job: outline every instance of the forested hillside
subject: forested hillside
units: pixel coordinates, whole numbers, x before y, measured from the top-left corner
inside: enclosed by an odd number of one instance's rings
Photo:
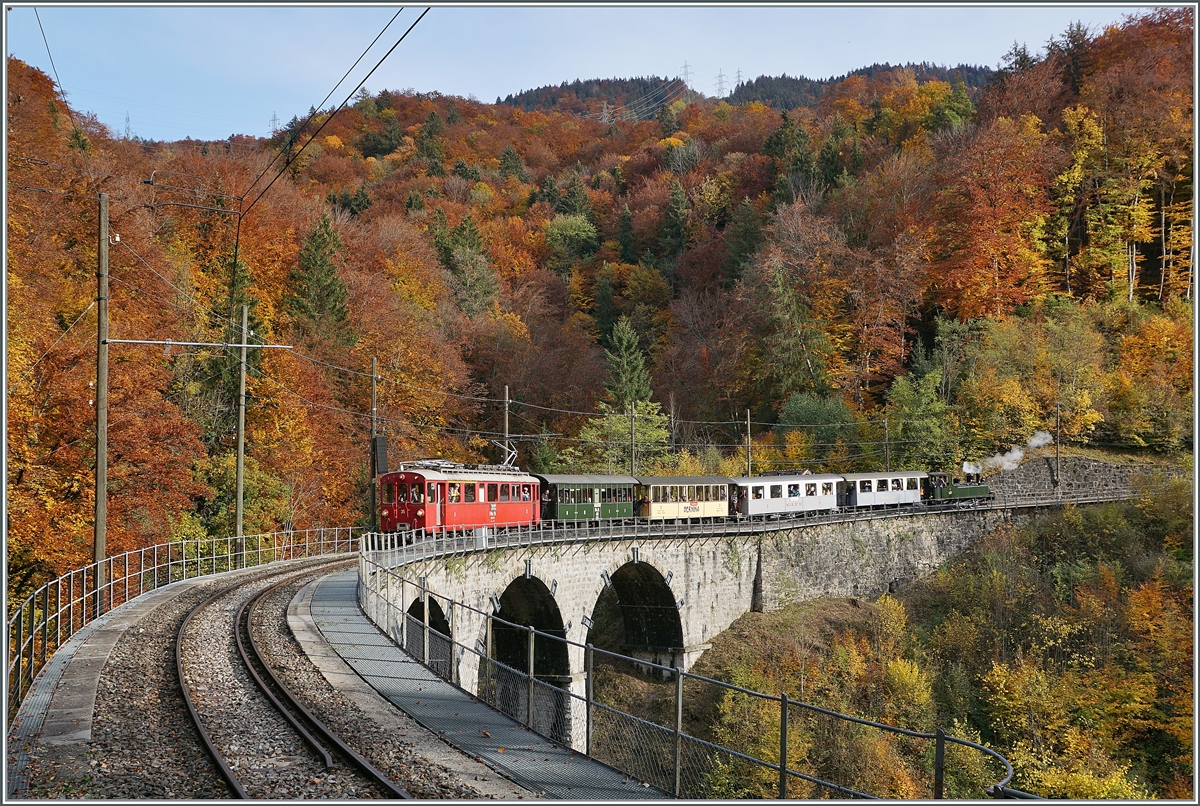
[[[527,112],[569,112],[592,117],[606,121],[623,120],[635,121],[653,118],[660,107],[686,96],[687,88],[680,80],[655,77],[648,78],[579,80],[525,91],[505,97],[502,102],[498,97],[496,103],[519,107]]]
[[[889,74],[898,71],[908,71],[919,84],[933,80],[953,84],[962,82],[970,96],[974,97],[980,89],[988,84],[993,74],[989,68],[964,65],[948,68],[925,63],[894,66],[884,62],[855,70],[844,76],[826,79],[812,79],[804,77],[778,76],[763,76],[738,84],[727,99],[731,104],[743,104],[755,101],[768,104],[778,110],[790,110],[800,107],[815,108],[825,90],[837,86],[850,77],[870,79],[882,74]]]
[[[1147,476],[1140,501],[1060,510],[1018,528],[1007,523],[930,579],[874,603],[825,600],[798,604],[775,613],[748,613],[718,638],[692,671],[762,692],[783,692],[814,705],[926,733],[936,729],[995,748],[1011,761],[1016,771],[1012,786],[1048,798],[1077,799],[1189,798],[1194,790],[1192,483]],[[833,730],[802,718],[789,727],[789,758],[798,770],[865,791],[912,799],[931,797],[932,764],[928,744],[879,731]],[[778,706],[728,691],[710,703],[692,703],[693,726],[729,746],[760,758],[778,759]],[[947,745],[946,797],[976,799],[1004,773],[975,752]],[[778,778],[763,768],[760,775],[724,779],[725,797],[772,797]],[[626,676],[608,682],[629,691],[648,684]],[[796,797],[816,795],[798,781]]]
[[[1001,452],[1060,422],[1064,443],[1174,453],[1192,444],[1193,10],[1151,11],[1103,32],[1068,31],[1038,58],[1016,47],[996,79],[978,92],[898,68],[851,76],[825,89],[815,106],[784,114],[763,104],[677,98],[644,120],[601,119],[413,92],[362,93],[351,108],[300,113],[271,140],[157,143],[123,139],[64,104],[46,75],[10,59],[8,98],[8,492],[10,593],[88,560],[92,551],[97,193],[111,196],[111,338],[238,343],[241,305],[249,305],[252,339],[296,348],[249,350],[246,531],[366,522],[372,359],[378,359],[378,411],[393,463],[422,456],[496,460],[507,385],[522,467],[603,471],[629,465],[629,410],[636,410],[636,459],[640,472],[740,471],[749,409],[755,470],[785,467],[842,470],[879,467],[946,468]],[[232,529],[238,363],[234,349],[114,344],[110,349],[109,552]]]

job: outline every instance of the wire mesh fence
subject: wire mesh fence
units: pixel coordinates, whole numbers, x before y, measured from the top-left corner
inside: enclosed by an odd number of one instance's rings
[[[350,554],[357,551],[361,529],[344,527],[308,529],[248,536],[189,540],[161,544],[121,554],[67,573],[40,586],[24,600],[10,608],[6,637],[7,709],[6,720],[11,722],[37,675],[54,653],[82,628],[109,611],[154,590],[188,579],[282,561],[335,554]]]
[[[51,580],[9,610],[5,648],[8,689],[7,721],[12,719],[46,661],[77,631],[110,610],[151,591],[179,581],[277,561],[360,551],[361,558],[374,558],[359,566],[364,584],[364,610],[401,646],[451,683],[459,684],[463,666],[482,653],[445,635],[393,607],[388,592],[406,582],[390,570],[421,559],[499,548],[637,537],[648,539],[686,536],[747,535],[804,525],[925,514],[939,510],[925,506],[811,513],[794,521],[715,520],[704,523],[634,520],[593,525],[582,522],[567,525],[525,524],[486,530],[457,528],[381,535],[346,526],[161,544],[105,559]],[[501,666],[485,655],[478,660],[480,695],[488,691],[498,708],[503,698],[518,721],[531,721],[528,704],[544,700],[551,704],[536,707],[542,734],[574,746],[591,740],[598,705],[560,680],[538,679],[530,687],[529,672]],[[772,768],[779,773],[779,759],[747,758],[728,748],[624,713],[628,731],[648,747],[667,731],[674,737],[673,774],[665,778],[655,765],[625,747],[603,751],[647,765],[655,786],[673,794],[700,798],[717,791],[741,769]],[[970,508],[998,510],[1072,503],[1091,503],[1136,497],[1134,488],[1097,491],[1057,490],[1040,493],[1010,494],[1000,490],[993,501],[970,501]],[[1012,768],[993,750],[948,736],[946,740],[992,755],[1007,768],[1007,776],[987,790],[999,798],[1028,796],[1007,786]],[[813,783],[808,773],[788,768],[779,778],[781,791],[791,779],[808,782],[838,796],[852,796],[854,791],[829,782]],[[520,717],[519,679],[536,695],[525,695],[526,713]],[[674,669],[659,666],[660,676],[673,680]],[[558,636],[538,632],[538,640],[566,641]],[[688,687],[701,678],[682,673]],[[444,610],[466,606],[446,600]]]
[[[947,743],[952,743],[984,755],[994,766],[996,782],[973,795],[1015,796],[1007,785],[1014,773],[1006,759],[987,747],[938,732],[924,733],[859,718],[790,699],[786,694],[771,695],[574,642],[437,595],[403,576],[399,569],[379,564],[366,549],[360,557],[360,602],[406,651],[451,684],[470,678],[466,691],[549,740],[574,748],[668,795],[684,798],[806,798],[943,797]],[[637,715],[594,696],[594,658],[601,657],[641,669],[648,684],[673,688],[674,714]],[[727,707],[753,714],[762,734],[749,753],[723,743],[720,736],[701,737],[687,733],[683,719],[685,701],[706,700],[728,698]],[[396,636],[397,616],[407,602],[396,593],[406,590],[458,617],[470,612],[485,621],[487,639],[469,647],[456,639],[453,619],[447,636],[407,613],[406,635]],[[496,659],[492,638],[500,630],[525,632],[529,654],[523,668]],[[547,644],[585,659],[583,680],[538,666],[533,650],[535,637],[544,667],[556,653],[543,649]],[[889,776],[886,765],[862,765],[867,754],[904,761],[904,775]],[[923,779],[912,781],[914,769]]]

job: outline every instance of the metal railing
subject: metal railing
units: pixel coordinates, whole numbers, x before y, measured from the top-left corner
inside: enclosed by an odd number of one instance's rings
[[[759,534],[814,525],[951,513],[995,511],[1076,504],[1103,503],[1134,498],[1139,494],[1130,486],[1094,492],[1069,494],[1052,491],[1048,494],[997,494],[993,500],[970,499],[952,500],[937,504],[889,505],[873,508],[844,507],[829,511],[807,512],[784,518],[750,519],[746,517],[684,520],[678,521],[640,518],[590,523],[586,521],[498,524],[485,527],[450,526],[391,533],[366,533],[364,551],[388,551],[391,564],[405,564],[420,559],[504,548],[518,548],[541,544],[636,539],[659,539],[685,537],[729,537]]]
[[[286,531],[251,536],[189,540],[153,546],[110,557],[49,581],[12,609],[7,622],[6,644],[7,698],[6,730],[38,673],[57,650],[77,632],[103,614],[142,595],[175,582],[279,561],[355,552],[362,529],[357,526]]]
[[[354,551],[358,527],[337,527],[279,532],[243,537],[243,550],[234,537],[179,541],[132,551],[77,569],[42,585],[10,612],[5,643],[8,703],[6,723],[14,717],[40,669],[74,633],[104,613],[147,592],[178,581],[281,560]],[[403,564],[420,559],[489,549],[527,546],[535,544],[637,538],[746,535],[810,525],[917,515],[961,509],[957,502],[941,506],[913,506],[811,513],[785,520],[720,519],[706,523],[676,523],[642,520],[591,526],[581,522],[560,526],[503,525],[488,530],[452,528],[429,534],[419,531],[386,535],[368,534],[364,551],[387,550],[389,564]],[[975,511],[1102,502],[1136,497],[1132,487],[1068,494],[1053,490],[1050,495],[999,493],[994,501],[973,503]],[[1000,785],[996,796],[1018,792]]]
[[[1034,797],[1007,787],[1014,773],[1011,765],[1001,754],[980,744],[944,734],[913,731],[836,712],[789,698],[787,694],[771,695],[579,643],[500,618],[429,590],[422,580],[409,580],[399,569],[407,560],[432,556],[432,549],[444,554],[468,550],[469,536],[444,536],[420,545],[393,548],[386,545],[388,536],[365,535],[360,554],[359,602],[363,612],[399,645],[443,679],[482,700],[548,739],[570,746],[671,796],[682,798],[731,797],[798,797],[873,798],[877,796],[830,780],[788,756],[788,731],[797,714],[851,728],[876,730],[932,744],[931,774],[927,796],[942,798],[945,778],[945,746],[952,743],[978,752],[1003,767],[997,782],[982,789],[994,797]],[[683,724],[683,702],[705,696],[708,687],[759,703],[778,703],[778,754],[769,758],[758,757],[685,732]],[[630,664],[675,684],[674,720],[664,725],[595,699],[594,661],[597,655]],[[561,658],[573,650],[583,652],[585,669],[583,692],[571,690],[561,677],[538,672],[535,666],[534,645],[558,645]],[[496,660],[490,643],[497,627],[525,633],[528,651],[521,669]],[[467,613],[484,619],[488,644],[461,642],[454,626]],[[430,628],[430,599],[449,615],[449,635]],[[419,619],[402,610],[407,586],[420,596],[424,617]],[[762,780],[764,773],[774,780],[770,792],[729,785],[730,781]],[[463,669],[477,669],[477,682],[472,691],[462,687]],[[846,731],[826,728],[823,737],[847,736]],[[528,545],[534,536],[524,532],[520,544]],[[400,593],[398,605],[389,594]]]

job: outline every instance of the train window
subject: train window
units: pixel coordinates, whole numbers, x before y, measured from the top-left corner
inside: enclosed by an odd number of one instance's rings
[[[461,495],[460,494],[460,483],[449,483],[448,488],[448,501],[452,503],[456,503],[460,502]]]
[[[565,488],[558,487],[558,502],[564,504],[569,503],[569,491]]]
[[[717,489],[719,490],[720,501],[726,501],[728,492],[727,488],[725,486],[721,486]]]
[[[661,503],[661,487],[656,485],[651,487],[651,499],[652,503]]]
[[[509,501],[509,484],[501,484],[499,490],[499,495],[500,501]]]
[[[464,502],[476,502],[476,484],[473,482],[463,484],[463,498]]]
[[[424,502],[423,489],[423,485],[419,482],[411,484],[411,500],[413,504],[420,504]]]
[[[770,498],[774,499],[783,497],[783,485],[770,485]]]
[[[383,487],[383,503],[395,503],[395,484],[391,482],[384,482]]]
[[[531,489],[531,485],[527,484],[523,484],[521,487],[521,500],[527,502],[531,500],[532,493]]]
[[[903,489],[903,480],[898,478],[892,480],[892,491],[899,491]]]
[[[871,480],[865,479],[860,481],[860,492],[868,493],[872,491],[872,485]]]
[[[680,497],[679,492],[680,488],[678,487],[680,486],[672,485],[668,487],[669,493],[669,498],[670,502],[678,502]]]
[[[713,500],[712,492],[712,485],[703,485],[703,499],[705,502],[709,502]]]
[[[833,482],[823,482],[821,486],[821,495],[833,495]]]
[[[404,483],[397,484],[396,495],[397,495],[396,502],[402,504],[407,503],[408,493],[408,485]]]
[[[751,495],[753,499],[758,500],[764,498],[764,489],[762,485],[758,486],[751,487]]]
[[[816,496],[817,492],[817,483],[806,483],[805,488],[805,496]]]
[[[914,477],[909,477],[906,481],[906,490],[918,490],[918,479]]]
[[[430,503],[435,503],[439,500],[437,493],[437,487],[436,483],[430,482],[427,486],[427,501]]]
[[[487,485],[487,498],[488,502],[496,502],[498,499],[498,485],[494,483]]]
[[[800,484],[788,484],[788,498],[800,497]]]

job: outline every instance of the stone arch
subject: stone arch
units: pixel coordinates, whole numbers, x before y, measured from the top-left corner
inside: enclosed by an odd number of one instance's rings
[[[521,576],[512,581],[497,599],[499,608],[492,613],[491,626],[491,663],[481,657],[479,675],[481,696],[495,707],[556,741],[570,745],[572,737],[572,716],[569,692],[571,683],[570,660],[562,616],[554,596],[540,579],[530,576]],[[536,682],[531,693],[527,678],[530,632],[528,626],[543,634],[533,636],[533,675]],[[515,671],[516,675],[495,664],[501,664]]]
[[[519,671],[527,671],[528,631],[520,627],[530,627],[560,639],[566,639],[566,631],[557,602],[544,582],[533,576],[521,576],[511,582],[498,599],[500,607],[493,614],[496,618],[519,626],[494,621],[492,631],[493,659]],[[569,679],[570,675],[567,647],[564,641],[535,636],[534,647],[534,674],[538,679],[557,684]]]
[[[430,629],[449,637],[451,632],[449,622],[443,610],[434,597],[430,594],[427,598],[430,604],[429,621]],[[424,604],[419,596],[412,601],[407,611],[408,615],[423,623],[424,619]]]
[[[674,594],[666,577],[651,563],[640,560],[623,563],[609,574],[609,589],[615,597],[623,630],[619,651],[623,654],[665,666],[676,666],[684,647],[683,626]],[[605,586],[600,586],[596,595],[597,605],[605,594]]]

